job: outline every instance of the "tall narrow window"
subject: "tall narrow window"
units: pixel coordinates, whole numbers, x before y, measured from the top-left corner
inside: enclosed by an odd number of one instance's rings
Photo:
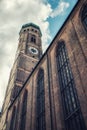
[[[10,130],[14,130],[15,121],[16,113],[16,107],[14,106],[13,108],[11,120],[10,125]]]
[[[58,42],[57,55],[56,54],[57,58],[58,72],[60,84],[60,88],[62,101],[64,113],[64,117],[65,121],[66,130],[86,130],[85,127],[85,126],[82,115],[80,108],[79,101],[77,96],[77,92],[76,92],[74,80],[71,69],[68,56],[66,48],[64,42],[60,42],[59,44]]]
[[[37,88],[37,118],[36,116],[37,120],[36,124],[37,126],[37,130],[45,130],[45,101],[44,88],[44,73],[43,69],[40,69],[39,73],[38,74]]]
[[[82,12],[82,22],[86,30],[87,30],[87,4],[86,4],[83,9]]]
[[[33,35],[31,37],[31,42],[36,43],[36,37],[37,36]]]
[[[27,107],[27,103],[28,91],[26,89],[23,96],[22,109],[21,116],[20,129],[21,130],[25,130],[26,122],[26,117]]]
[[[14,119],[16,119],[14,127],[14,130],[18,130],[19,120],[19,113],[20,105],[20,101],[18,101],[18,103],[16,113],[16,118]]]

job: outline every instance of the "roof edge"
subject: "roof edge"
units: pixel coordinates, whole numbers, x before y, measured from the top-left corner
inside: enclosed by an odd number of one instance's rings
[[[40,32],[41,37],[42,35],[42,34],[39,26],[33,23],[29,23],[22,25],[22,29],[27,27],[31,26],[39,30]]]

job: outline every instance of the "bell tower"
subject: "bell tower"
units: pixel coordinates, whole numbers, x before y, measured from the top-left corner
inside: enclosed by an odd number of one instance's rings
[[[19,36],[20,34],[19,40],[19,44],[18,51],[21,52],[19,51],[23,52],[26,56],[27,54],[28,56],[34,58],[32,59],[36,59],[39,60],[42,54],[42,50],[41,37],[42,36],[39,26],[36,25],[32,23],[27,24],[23,25],[20,31]]]
[[[28,23],[28,24],[23,25],[20,31],[19,36],[19,41],[18,48],[16,53],[15,62],[13,68],[13,73],[15,70],[14,84],[11,96],[11,100],[13,100],[16,96],[20,89],[23,85],[29,75],[37,63],[40,59],[42,55],[42,51],[41,36],[42,36],[41,31],[39,27],[39,26],[36,25],[32,23]]]
[[[19,41],[17,50],[14,63],[10,73],[10,75],[7,88],[5,97],[2,109],[2,113],[0,121],[0,128],[3,128],[5,130],[6,124],[7,114],[8,108],[11,103],[17,95],[26,80],[37,63],[40,59],[42,55],[42,49],[41,36],[42,36],[39,26],[36,25],[32,23],[28,23],[28,24],[23,25],[20,31],[19,36]]]

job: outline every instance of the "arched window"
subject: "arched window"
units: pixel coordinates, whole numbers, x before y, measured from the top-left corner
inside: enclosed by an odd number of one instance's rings
[[[15,123],[16,113],[16,107],[14,106],[13,108],[11,120],[10,125],[10,130],[15,130],[14,127],[15,127]]]
[[[86,30],[87,30],[87,5],[86,3],[82,10],[82,14],[81,19],[82,17],[82,22]]]
[[[20,105],[20,101],[18,101],[18,103],[16,113],[16,118],[14,119],[16,119],[14,127],[14,130],[18,130],[19,120],[19,115]]]
[[[37,36],[33,35],[31,37],[31,42],[36,43],[36,37]]]
[[[26,119],[27,109],[27,103],[28,91],[26,89],[23,96],[22,107],[21,116],[20,129],[21,130],[25,130],[26,123]]]
[[[44,73],[43,69],[40,69],[38,74],[37,87],[37,102],[36,100],[37,106],[37,112],[36,116],[37,114],[36,120],[37,130],[45,130],[45,97],[44,93],[45,95],[44,88]]]
[[[58,69],[58,77],[59,75],[60,88],[62,101],[64,113],[64,118],[65,122],[66,130],[86,130],[85,127],[83,119],[80,108],[79,101],[77,95],[76,89],[75,88],[75,84],[73,76],[70,65],[68,56],[66,48],[64,43],[63,41],[59,43],[58,42],[57,53],[56,51],[57,56],[56,54]]]

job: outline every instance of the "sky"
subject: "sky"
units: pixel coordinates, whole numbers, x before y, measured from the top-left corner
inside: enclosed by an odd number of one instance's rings
[[[7,85],[8,83],[10,72],[11,69],[13,64],[17,48],[18,44],[19,33],[21,28],[23,24],[29,23],[31,22],[37,25],[39,25],[42,33],[42,43],[43,51],[45,51],[60,28],[64,22],[67,17],[74,6],[76,4],[77,0],[36,0],[0,0],[0,112],[2,107],[5,94]]]

